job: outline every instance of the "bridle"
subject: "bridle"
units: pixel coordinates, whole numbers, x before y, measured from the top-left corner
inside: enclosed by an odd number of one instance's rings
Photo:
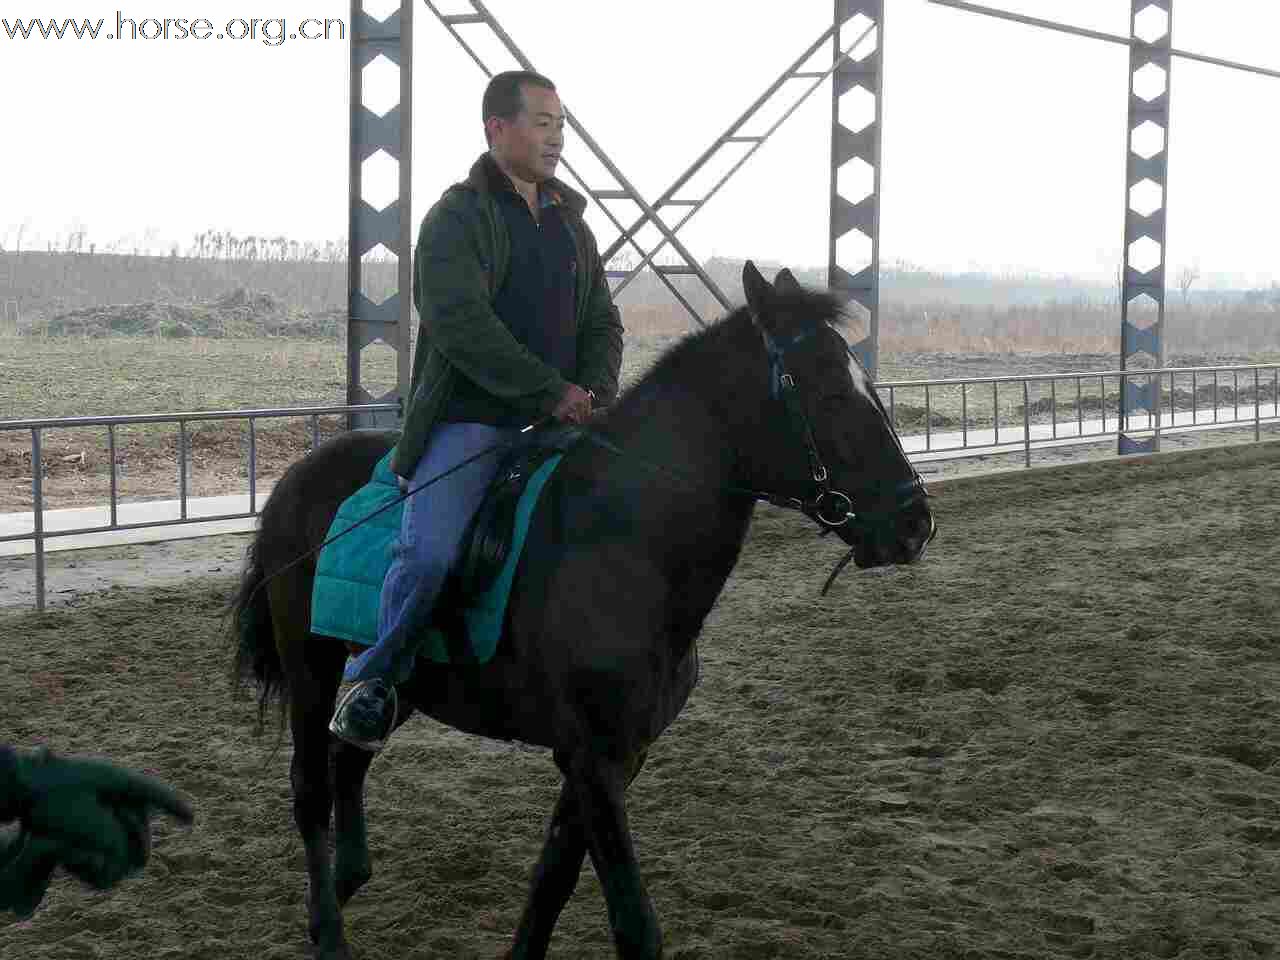
[[[890,497],[876,497],[877,504],[891,499],[891,508],[876,506],[855,509],[855,500],[846,493],[832,488],[827,471],[819,453],[809,420],[800,401],[794,376],[786,370],[785,353],[814,334],[820,328],[813,326],[781,341],[768,332],[753,309],[749,311],[752,323],[761,334],[769,362],[770,396],[781,399],[792,427],[804,445],[816,494],[808,499],[767,495],[760,496],[777,505],[799,510],[823,526],[823,535],[846,525],[866,529],[927,499],[930,495],[922,478],[910,462],[874,388],[867,391],[884,421],[904,462],[911,472],[911,477],[894,485]],[[857,359],[846,343],[846,353]]]

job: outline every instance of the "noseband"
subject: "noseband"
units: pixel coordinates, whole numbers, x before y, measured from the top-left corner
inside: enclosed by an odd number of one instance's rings
[[[896,483],[892,491],[892,507],[867,507],[855,510],[855,501],[846,493],[831,487],[828,473],[819,453],[810,424],[797,393],[795,379],[786,369],[785,352],[814,334],[816,327],[805,330],[781,342],[765,329],[755,312],[750,311],[751,320],[762,336],[769,363],[770,396],[782,399],[790,423],[804,444],[816,495],[808,499],[768,496],[762,498],[774,504],[800,510],[824,527],[824,534],[849,524],[866,529],[926,499],[929,495],[923,479],[911,464],[874,388],[868,391],[912,475],[910,479]],[[854,356],[852,349],[846,346],[849,356]]]

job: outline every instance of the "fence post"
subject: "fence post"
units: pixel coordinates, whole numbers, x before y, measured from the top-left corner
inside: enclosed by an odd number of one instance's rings
[[[1029,382],[1024,378],[1022,382],[1024,397],[1024,436],[1025,466],[1029,468],[1031,464],[1030,410],[1029,395]]]
[[[41,613],[45,612],[45,569],[43,523],[42,466],[40,435],[40,428],[36,427],[32,429],[33,513],[33,525],[36,565],[36,589],[37,611]]]
[[[1154,391],[1152,391],[1152,379],[1148,374],[1148,391],[1152,396],[1152,406],[1154,410],[1154,450],[1159,452],[1162,429],[1162,409],[1160,398],[1163,381],[1163,374],[1157,373],[1155,377]]]
[[[108,448],[110,467],[110,526],[114,528],[118,522],[118,488],[116,454],[115,424],[108,424],[107,428],[108,434]]]
[[[180,518],[184,520],[188,519],[188,489],[187,466],[187,454],[188,440],[185,420],[179,420],[178,458],[179,464],[179,484]]]
[[[256,513],[256,440],[255,419],[251,416],[248,420],[249,442],[248,461],[249,485],[249,513]]]

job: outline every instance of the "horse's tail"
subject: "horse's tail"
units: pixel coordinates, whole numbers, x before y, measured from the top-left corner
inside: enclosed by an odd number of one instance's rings
[[[229,618],[228,635],[235,648],[232,676],[233,688],[238,691],[245,683],[252,682],[258,687],[258,735],[263,731],[269,701],[273,695],[278,695],[280,729],[282,738],[289,697],[287,677],[276,646],[268,595],[265,588],[267,578],[261,554],[262,534],[260,529],[248,548],[238,591],[228,605],[225,615]]]

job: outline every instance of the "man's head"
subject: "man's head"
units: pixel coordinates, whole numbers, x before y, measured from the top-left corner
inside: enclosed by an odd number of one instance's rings
[[[508,175],[532,183],[539,183],[554,176],[563,144],[564,113],[553,83],[545,77],[533,72],[511,71],[494,76],[485,91],[482,107],[486,138],[493,157]]]

